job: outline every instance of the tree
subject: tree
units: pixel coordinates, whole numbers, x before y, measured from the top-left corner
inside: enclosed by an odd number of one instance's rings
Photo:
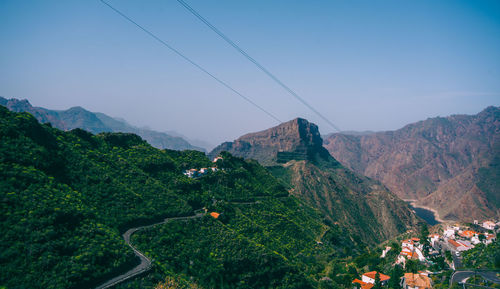
[[[411,259],[406,262],[406,272],[415,273],[417,273],[419,265],[419,262],[420,261]]]
[[[426,255],[427,255],[430,248],[430,245],[428,237],[429,233],[428,227],[427,224],[423,224],[421,227],[420,234],[420,242],[423,246],[423,254]]]
[[[373,289],[381,289],[382,287],[382,285],[380,279],[380,274],[378,271],[375,276],[375,281]]]
[[[450,251],[445,251],[445,257],[448,262],[452,262],[452,255]]]
[[[400,287],[400,279],[403,275],[403,268],[399,265],[395,265],[392,270],[391,273],[390,277],[391,277],[388,283],[389,288],[394,289],[399,289]]]

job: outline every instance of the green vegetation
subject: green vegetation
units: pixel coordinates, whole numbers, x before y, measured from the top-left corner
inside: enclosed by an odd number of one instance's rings
[[[133,234],[133,242],[154,260],[153,270],[118,287],[123,288],[152,288],[170,276],[175,279],[180,288],[220,288],[253,288],[257,287],[278,288],[306,288],[319,286],[321,277],[335,274],[332,270],[337,258],[344,258],[353,246],[349,236],[337,225],[325,222],[319,213],[289,194],[283,185],[255,161],[246,161],[223,153],[223,160],[217,163],[219,170],[196,179],[189,179],[181,173],[186,169],[214,166],[203,153],[191,151],[156,150],[134,134],[106,133],[94,135],[79,129],[66,132],[39,123],[28,113],[13,113],[0,106],[0,230],[0,286],[10,288],[91,288],[106,279],[135,266],[138,261],[120,235],[127,228],[156,222],[170,216],[187,216],[202,208],[222,213],[217,221],[209,217],[187,221],[172,222]]]
[[[462,253],[463,259],[463,264],[465,268],[490,269],[500,269],[500,245],[498,240],[497,240],[487,246],[481,243],[475,246],[475,248],[469,250]]]
[[[163,176],[180,175],[182,163],[207,161],[201,153],[191,152],[182,153],[182,157],[176,157],[177,152],[155,150],[135,135],[123,134],[103,134],[96,136],[79,129],[64,133],[47,125],[41,125],[28,113],[13,113],[0,106],[0,204],[1,210],[0,263],[2,268],[0,283],[8,288],[87,288],[106,278],[134,265],[137,261],[120,236],[120,230],[135,224],[153,222],[166,216],[191,214],[192,209],[187,202],[177,196],[174,184],[171,189],[153,177],[157,167],[176,168]]]

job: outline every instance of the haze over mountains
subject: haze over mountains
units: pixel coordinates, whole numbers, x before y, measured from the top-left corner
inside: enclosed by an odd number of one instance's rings
[[[153,146],[162,149],[166,149],[182,150],[189,149],[205,151],[205,149],[191,144],[180,136],[173,136],[165,133],[137,127],[128,124],[125,120],[114,118],[102,113],[95,113],[78,106],[65,110],[52,110],[40,107],[33,107],[28,100],[8,99],[0,97],[0,104],[15,112],[28,112],[35,116],[39,122],[44,123],[49,122],[55,127],[64,130],[70,130],[76,128],[80,128],[86,130],[95,134],[103,132],[124,132],[137,134]]]
[[[232,142],[223,143],[212,151],[211,156],[223,151],[228,151],[244,158],[255,159],[265,166],[281,166],[291,160],[293,165],[287,166],[287,171],[300,175],[307,174],[318,166],[310,166],[311,161],[323,164],[327,163],[329,168],[337,166],[337,160],[346,167],[356,172],[358,177],[364,175],[379,181],[400,198],[416,201],[416,205],[436,210],[442,219],[470,221],[499,215],[500,199],[499,169],[500,165],[499,149],[499,107],[489,107],[475,116],[461,115],[433,118],[408,125],[396,131],[376,132],[367,131],[361,132],[350,131],[326,135],[324,144],[317,127],[303,119],[297,119],[264,131],[245,135]],[[7,99],[0,97],[0,104],[16,112],[26,111],[32,113],[41,123],[50,122],[54,127],[66,130],[81,128],[93,133],[108,132],[131,132],[139,135],[155,147],[179,150],[192,149],[204,151],[204,149],[191,144],[179,134],[174,133],[168,134],[131,126],[124,120],[110,117],[102,113],[94,113],[79,107],[73,107],[67,110],[59,111],[32,106],[27,100]],[[301,187],[297,178],[290,178],[295,181],[294,186]],[[319,172],[324,173],[326,167],[322,166]],[[196,142],[201,145],[209,145],[200,141]],[[329,181],[322,181],[323,187]]]
[[[90,288],[132,269],[138,262],[119,234],[173,216],[173,221],[135,234],[131,239],[135,246],[155,262],[151,270],[129,282],[123,283],[120,288],[152,288],[166,276],[175,276],[179,282],[211,288],[280,288],[319,288],[327,276],[332,288],[351,288],[356,269],[338,275],[338,270],[352,266],[365,271],[366,259],[380,259],[377,245],[416,228],[422,222],[401,198],[415,198],[418,204],[436,208],[442,217],[467,220],[498,215],[500,108],[490,107],[475,116],[459,115],[422,121],[393,132],[333,134],[323,141],[317,125],[298,118],[259,132],[246,134],[234,141],[221,144],[208,154],[187,149],[183,151],[155,149],[135,134],[106,132],[130,129],[126,122],[76,107],[62,112],[32,107],[28,101],[1,99],[0,103],[12,110],[32,113],[17,113],[0,106],[1,205],[5,212],[1,238],[3,257],[0,262],[6,274],[0,275],[0,283],[12,288],[24,284],[46,288]],[[217,167],[199,178],[190,178],[183,174],[188,168]],[[212,217],[207,212],[218,212],[220,219]],[[213,164],[211,157],[223,156]],[[73,127],[85,128],[95,134]]]
[[[415,200],[417,205],[429,207],[437,211],[441,219],[460,220],[470,222],[474,219],[481,219],[500,216],[500,108],[492,106],[475,115],[454,115],[447,117],[432,118],[408,125],[398,130],[359,135],[341,133],[337,133],[326,136],[324,145],[333,156],[344,165],[359,173],[378,180],[401,198]]]

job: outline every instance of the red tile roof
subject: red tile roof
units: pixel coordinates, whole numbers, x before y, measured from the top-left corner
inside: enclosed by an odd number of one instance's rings
[[[447,241],[453,246],[456,248],[460,247],[461,246],[463,245],[461,244],[460,244],[454,240],[450,239]]]
[[[470,238],[474,236],[476,233],[477,235],[477,232],[469,230],[465,230],[467,231],[464,231],[461,233],[458,234],[464,237],[469,238]]]
[[[374,285],[375,284],[367,283],[366,283],[358,279],[356,279],[351,283],[357,283],[361,285],[360,289],[371,289]]]
[[[215,212],[211,212],[210,214],[213,218],[217,219],[220,215],[219,213]]]
[[[368,272],[362,275],[368,277],[372,279],[375,279],[375,277],[377,273],[377,271],[370,271],[372,272]],[[385,281],[390,279],[390,276],[380,273],[379,272],[380,276],[380,281]]]
[[[404,274],[404,278],[405,280],[407,285],[413,287],[425,289],[429,289],[432,288],[430,278],[426,276],[421,274],[406,273]]]

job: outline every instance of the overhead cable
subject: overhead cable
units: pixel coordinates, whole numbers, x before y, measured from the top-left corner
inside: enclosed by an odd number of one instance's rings
[[[330,125],[331,127],[340,132],[340,129],[331,121],[324,116],[317,110],[307,102],[293,90],[262,65],[252,57],[245,51],[233,41],[213,25],[190,6],[186,2],[182,0],[177,0],[180,4],[206,25],[219,36],[230,45],[240,53],[246,58],[253,63],[262,71],[294,97],[318,116]]]
[[[212,78],[222,85],[248,102],[278,122],[281,123],[279,119],[271,113],[262,107],[257,104],[252,100],[248,97],[244,95],[219,78],[213,74],[208,71],[197,63],[192,60],[163,40],[157,36],[147,29],[142,26],[132,19],[110,4],[103,0],[99,0],[104,4],[110,8],[115,12],[133,24],[141,30],[150,36],[169,49],[182,58]]]

